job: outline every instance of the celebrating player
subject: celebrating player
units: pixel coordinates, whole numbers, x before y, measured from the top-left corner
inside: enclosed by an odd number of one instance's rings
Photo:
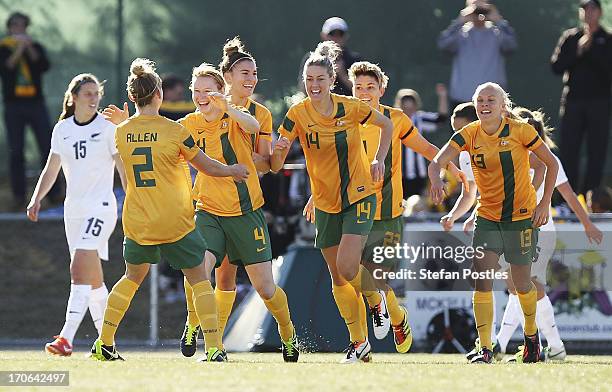
[[[224,45],[223,52],[223,58],[219,66],[226,84],[226,93],[231,96],[231,101],[233,105],[246,108],[249,112],[259,123],[259,132],[249,134],[253,148],[253,159],[258,173],[266,173],[270,170],[269,161],[271,150],[272,116],[269,110],[264,106],[251,98],[258,81],[256,64],[254,58],[245,49],[239,38],[235,37]],[[215,271],[215,295],[219,318],[219,330],[222,336],[236,297],[236,280],[237,266],[229,262],[227,254],[221,264]],[[194,335],[187,333],[181,341],[182,352],[188,354],[195,348],[195,339],[185,339]]]
[[[543,225],[538,239],[538,259],[534,264],[531,272],[532,280],[537,289],[537,305],[536,322],[548,345],[543,351],[545,360],[564,360],[567,355],[556,325],[553,307],[545,291],[547,266],[555,249],[556,239],[554,222],[551,218],[547,224]],[[561,194],[584,227],[587,238],[590,242],[600,243],[602,239],[602,233],[593,223],[580,203],[566,177],[562,164],[555,155],[559,167],[555,187]],[[501,353],[505,353],[507,345],[518,324],[523,322],[523,318],[519,308],[519,301],[511,280],[507,280],[510,293],[501,324],[500,330],[496,337]],[[526,121],[534,127],[546,145],[551,149],[556,146],[549,136],[551,129],[546,126],[543,113],[539,111],[532,111],[521,107],[513,109],[514,115]],[[533,185],[537,190],[538,201],[543,194],[542,176],[534,175]],[[468,219],[465,224],[469,230],[473,224],[473,219]],[[461,217],[466,210],[460,209],[457,215]],[[473,203],[474,198],[466,197],[471,200],[464,203],[466,204]],[[471,168],[467,167],[465,172],[470,176]],[[507,268],[508,264],[500,262],[503,268]],[[522,356],[518,355],[515,360],[521,361]]]
[[[241,164],[228,166],[210,158],[199,150],[189,132],[180,125],[159,115],[162,98],[161,80],[150,60],[137,58],[131,64],[127,87],[129,99],[136,104],[137,114],[118,125],[115,135],[115,143],[126,168],[127,186],[123,215],[125,274],[115,285],[109,295],[104,317],[103,328],[91,351],[95,359],[107,361],[122,359],[116,351],[114,339],[117,328],[128,308],[135,293],[148,273],[151,263],[158,263],[162,255],[174,268],[181,269],[192,288],[195,312],[203,329],[207,350],[206,361],[220,362],[226,360],[226,354],[219,349],[221,342],[218,330],[217,313],[210,277],[215,261],[213,254],[207,251],[207,244],[194,225],[190,182],[183,159],[187,160],[200,171],[217,176],[231,176],[237,181],[247,180],[249,171]]]
[[[295,329],[291,320],[286,295],[282,288],[274,283],[271,261],[272,257],[270,239],[262,208],[264,201],[252,154],[255,148],[256,135],[260,132],[260,125],[255,117],[231,104],[223,93],[226,86],[222,74],[209,64],[202,64],[193,70],[191,87],[192,95],[197,111],[178,121],[191,132],[199,147],[212,157],[230,164],[240,162],[249,169],[250,174],[244,183],[237,183],[228,178],[216,178],[205,173],[198,173],[194,187],[194,193],[197,199],[196,212],[196,225],[205,238],[219,265],[227,254],[230,263],[244,266],[252,284],[277,322],[282,343],[283,357],[286,362],[297,362],[299,354]],[[195,341],[199,328],[197,320],[192,313],[190,288],[188,283],[186,289],[188,316],[181,344],[183,354],[190,357],[195,351]],[[224,303],[225,321],[232,307]]]
[[[540,353],[539,338],[535,319],[536,315],[537,290],[531,281],[531,263],[536,256],[537,228],[548,222],[550,203],[559,165],[554,156],[531,125],[511,118],[511,102],[506,92],[496,83],[484,83],[476,89],[473,100],[479,120],[467,125],[454,135],[433,160],[429,167],[432,198],[437,202],[441,202],[444,196],[444,188],[440,176],[440,165],[445,165],[462,151],[470,152],[476,183],[481,195],[472,247],[483,247],[483,257],[474,259],[474,270],[484,278],[475,280],[475,289],[473,299],[474,312],[481,348],[479,354],[472,359],[471,363],[491,363],[493,357],[491,335],[493,312],[492,280],[489,276],[498,266],[499,255],[503,254],[510,265],[510,275],[518,294],[525,321],[524,329],[525,339],[521,362],[538,362]],[[533,152],[547,167],[543,197],[536,206],[536,193],[529,176],[529,150]]]
[[[390,322],[384,292],[376,289],[371,276],[360,264],[362,249],[376,214],[376,194],[371,180],[382,181],[385,171],[385,160],[393,132],[393,122],[361,100],[330,93],[336,77],[334,63],[341,49],[332,42],[326,41],[319,44],[304,65],[303,76],[308,97],[290,108],[279,131],[281,137],[275,145],[270,168],[276,172],[282,167],[292,142],[297,136],[305,154],[307,169],[311,181],[315,212],[317,233],[314,245],[321,249],[332,278],[332,292],[341,314],[349,330],[351,342],[344,363],[354,363],[360,361],[369,361],[371,347],[359,318],[359,302],[356,293],[363,293],[380,324],[374,327],[389,331]],[[369,168],[360,133],[360,126],[368,122],[382,129],[377,155]]]
[[[108,240],[114,229],[117,218],[117,203],[113,191],[113,176],[115,163],[125,189],[124,169],[114,144],[114,125],[101,117],[97,111],[103,92],[103,87],[94,75],[85,73],[74,76],[65,93],[62,113],[53,131],[51,139],[51,150],[27,209],[28,219],[37,222],[42,200],[54,184],[61,168],[65,174],[67,186],[64,208],[64,223],[71,261],[70,268],[71,284],[64,326],[54,341],[46,344],[45,349],[47,353],[62,356],[71,356],[74,337],[88,308],[97,330],[101,331],[103,314],[108,292],[104,283],[101,259],[108,260]]]

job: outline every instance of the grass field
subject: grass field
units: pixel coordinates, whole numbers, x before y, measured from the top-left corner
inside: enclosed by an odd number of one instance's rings
[[[491,366],[467,365],[461,355],[400,354],[375,354],[372,364],[338,365],[341,354],[303,354],[298,364],[284,364],[280,354],[230,353],[230,362],[209,364],[182,357],[176,351],[143,351],[127,350],[119,351],[127,361],[103,363],[86,358],[85,352],[75,352],[71,358],[48,357],[41,351],[1,350],[0,370],[41,370],[70,372],[70,387],[55,387],[50,390],[127,391],[192,391],[213,388],[219,391],[311,391],[316,389],[320,392],[335,390],[424,391],[474,391],[475,387],[481,390],[493,391],[500,390],[515,392],[524,391],[608,391],[612,390],[612,356],[570,356],[565,363],[543,363],[532,365],[515,365],[499,363]],[[10,389],[17,391],[41,390],[48,391],[48,387],[20,387]]]

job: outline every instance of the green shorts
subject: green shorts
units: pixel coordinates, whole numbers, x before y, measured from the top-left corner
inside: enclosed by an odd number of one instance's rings
[[[328,213],[315,208],[315,223],[316,229],[315,246],[320,249],[324,249],[330,247],[338,245],[343,234],[354,234],[366,236],[370,233],[376,212],[376,195],[372,194],[350,205],[338,213]]]
[[[511,264],[525,265],[534,261],[537,256],[538,229],[533,227],[531,219],[527,219],[511,222],[495,222],[478,216],[475,223],[474,236],[472,245],[474,248],[481,247],[487,250],[497,253],[499,255],[503,254],[506,261]]]
[[[196,213],[196,227],[206,240],[209,249],[215,256],[217,260],[217,266],[220,266],[226,253],[230,262],[235,265],[247,265],[270,261],[272,257],[270,238],[263,212],[260,208],[239,216],[218,216],[199,209]]]
[[[176,242],[153,245],[141,245],[128,237],[124,237],[123,250],[123,255],[126,262],[135,265],[146,263],[156,264],[160,261],[162,256],[169,264],[173,268],[179,270],[192,268],[200,265],[203,261],[207,246],[206,242],[197,230],[193,230]]]
[[[362,261],[374,264],[375,265],[389,267],[396,267],[398,260],[396,257],[390,258],[385,258],[383,253],[384,247],[393,247],[402,242],[403,234],[403,218],[401,215],[395,218],[374,221],[366,242],[366,245],[362,253]]]

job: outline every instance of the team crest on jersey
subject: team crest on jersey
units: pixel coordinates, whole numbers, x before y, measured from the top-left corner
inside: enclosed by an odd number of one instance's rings
[[[345,122],[343,121],[345,120],[339,119],[337,121],[336,119],[336,124],[334,124],[338,127],[344,126]]]
[[[504,147],[508,145],[509,143],[510,142],[505,139],[502,139],[500,142],[500,146]]]
[[[222,121],[221,126],[222,129],[224,129],[228,127],[228,122],[226,121]]]

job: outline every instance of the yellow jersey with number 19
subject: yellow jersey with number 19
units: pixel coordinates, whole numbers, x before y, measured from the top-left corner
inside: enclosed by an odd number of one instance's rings
[[[327,213],[338,213],[358,201],[374,193],[369,163],[361,140],[360,126],[370,120],[372,111],[368,104],[356,98],[331,94],[333,105],[332,115],[328,117],[320,115],[314,108],[308,97],[290,108],[279,130],[280,135],[292,141],[297,137],[303,149],[308,173],[310,177],[313,198],[316,208]]]
[[[153,245],[178,241],[187,234],[195,229],[193,205],[191,199],[191,181],[185,168],[185,160],[192,159],[200,152],[190,133],[182,125],[158,115],[135,115],[122,123],[116,128],[115,143],[126,170],[127,187],[122,216],[123,229],[126,236],[141,245]]]
[[[449,143],[453,147],[460,151],[466,151],[470,154],[472,167],[476,184],[480,194],[480,206],[477,211],[478,216],[497,222],[507,222],[530,219],[536,206],[536,192],[531,182],[529,171],[529,152],[539,148],[543,142],[534,128],[526,122],[504,117],[497,131],[491,135],[484,132],[479,121],[472,122],[453,135]]]

